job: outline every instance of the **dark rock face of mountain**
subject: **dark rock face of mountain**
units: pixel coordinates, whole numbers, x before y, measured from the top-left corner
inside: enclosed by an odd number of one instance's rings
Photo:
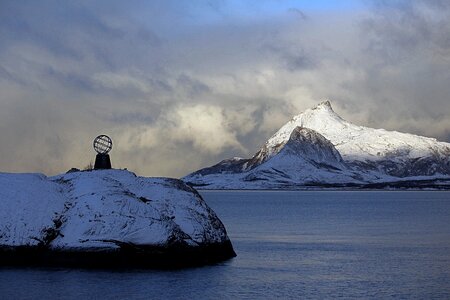
[[[325,165],[339,169],[345,169],[346,167],[344,162],[341,156],[332,143],[320,134],[311,129],[296,127],[292,132],[289,139],[282,149],[282,151],[286,151],[290,155],[303,157],[306,160],[312,163],[320,165]]]
[[[336,182],[333,178],[337,175],[352,181],[351,171],[347,166],[338,152],[332,144],[321,135],[311,129],[296,127],[292,132],[287,142],[279,144],[273,148],[276,152],[267,151],[267,146],[260,150],[249,162],[254,162],[251,169],[247,171],[248,175],[243,178],[244,181],[253,181],[260,180],[271,181],[276,184],[290,185],[294,185],[300,182],[307,183],[322,181]]]
[[[249,160],[250,159],[236,158],[232,158],[230,159],[226,159],[213,166],[202,169],[191,174],[194,175],[199,175],[203,176],[211,174],[235,173],[240,173],[244,170],[244,166]]]
[[[250,160],[244,162],[242,170],[247,171],[252,169],[262,164],[282,151],[287,151],[292,155],[297,155],[318,163],[328,163],[332,164],[336,161],[342,163],[342,159],[340,155],[333,145],[321,135],[313,130],[307,128],[297,127],[291,132],[289,139],[281,142],[275,145],[271,145],[265,144],[262,149],[257,152]]]
[[[236,158],[225,160],[213,166],[192,173],[183,178],[186,182],[206,188],[230,189],[263,188],[294,188],[304,185],[328,186],[337,184],[351,186],[369,185],[375,187],[391,182],[403,182],[415,180],[426,180],[428,188],[430,180],[450,179],[450,144],[430,138],[381,129],[376,129],[355,125],[346,121],[334,112],[329,101],[325,101],[295,117],[279,129],[251,159]]]
[[[408,159],[396,160],[383,159],[378,161],[361,161],[355,160],[351,161],[351,165],[358,170],[368,170],[383,173],[395,177],[404,178],[416,176],[437,176],[441,174],[444,176],[450,176],[450,160],[442,155],[437,155],[433,154],[433,155]],[[447,156],[450,157],[450,152]]]

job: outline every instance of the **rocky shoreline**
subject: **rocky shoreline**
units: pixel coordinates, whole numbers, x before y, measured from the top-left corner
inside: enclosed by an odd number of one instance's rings
[[[237,256],[230,241],[225,242],[194,247],[184,245],[162,246],[139,246],[127,244],[119,249],[48,249],[36,246],[0,247],[0,266],[37,267],[59,267],[95,269],[174,269],[192,267],[215,264]]]

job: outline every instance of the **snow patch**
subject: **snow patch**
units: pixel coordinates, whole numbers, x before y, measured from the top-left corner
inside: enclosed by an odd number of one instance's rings
[[[133,173],[122,170],[101,170],[88,172],[76,172],[50,177],[40,174],[0,174],[0,246],[41,246],[53,249],[114,249],[120,247],[121,243],[137,245],[167,246],[176,243],[194,246],[230,242],[222,223],[197,192],[179,180],[166,178],[152,178],[138,177]]]

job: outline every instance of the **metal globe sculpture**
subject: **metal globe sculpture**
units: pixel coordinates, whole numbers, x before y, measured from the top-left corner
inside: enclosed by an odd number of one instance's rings
[[[113,144],[111,138],[105,135],[99,135],[94,139],[93,144],[94,149],[97,153],[95,162],[94,169],[111,169],[111,163],[110,158],[108,154],[111,150]]]
[[[111,151],[112,147],[112,142],[111,138],[106,135],[99,135],[94,139],[93,146],[95,150],[98,154],[107,154]]]

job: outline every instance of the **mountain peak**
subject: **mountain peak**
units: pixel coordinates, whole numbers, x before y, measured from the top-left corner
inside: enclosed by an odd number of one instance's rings
[[[305,111],[307,116],[308,114],[312,117],[313,116],[317,117],[322,118],[325,116],[331,116],[335,119],[342,119],[333,109],[330,101],[329,100],[325,100],[320,103],[314,107],[310,109]],[[305,113],[300,114],[301,115]]]
[[[327,109],[333,111],[333,109],[331,105],[331,102],[328,100],[324,100],[326,101],[323,101],[313,108],[314,109]]]
[[[332,108],[330,101],[327,100],[320,103],[313,108],[305,110],[304,112],[294,117],[277,131],[266,143],[269,148],[280,144],[287,141],[296,127],[306,128],[310,128],[318,132],[327,132],[329,128],[333,132],[351,124],[342,119]]]
[[[302,127],[306,127],[310,128],[307,123],[312,120],[316,119],[321,122],[326,122],[325,118],[329,121],[337,121],[339,122],[344,121],[333,109],[330,100],[326,100],[321,102],[312,108],[308,109],[294,117],[291,121],[297,123],[297,121],[302,120],[305,122],[298,124]],[[294,129],[295,126],[291,128]]]

